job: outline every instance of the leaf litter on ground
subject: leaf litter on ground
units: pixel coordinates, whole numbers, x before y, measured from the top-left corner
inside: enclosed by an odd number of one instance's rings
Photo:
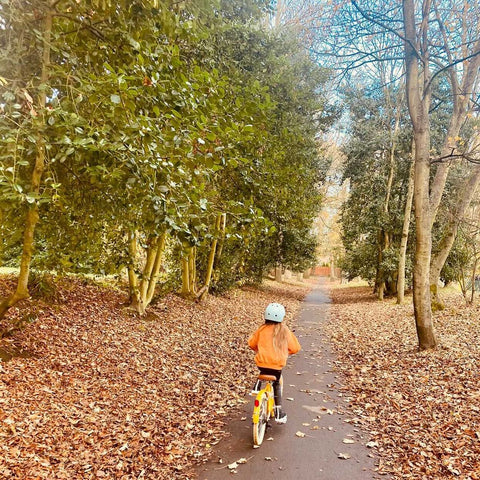
[[[367,446],[374,449],[381,457],[379,472],[391,474],[391,478],[421,480],[456,478],[460,480],[480,480],[480,379],[478,372],[480,353],[479,305],[466,306],[460,294],[451,294],[445,299],[447,308],[433,316],[441,346],[434,351],[419,352],[411,299],[403,305],[395,305],[394,300],[379,302],[368,287],[348,287],[333,285],[330,292],[333,301],[327,331],[334,344],[337,357],[336,368],[342,375],[344,382],[344,396],[351,410],[352,417],[349,422],[364,428],[372,436]]]
[[[225,434],[224,425],[229,416],[235,415],[250,389],[256,372],[252,353],[246,345],[249,334],[261,324],[265,307],[270,302],[284,303],[288,313],[287,322],[291,322],[311,285],[267,283],[259,288],[245,287],[217,297],[211,295],[202,303],[192,303],[172,294],[160,299],[150,307],[147,316],[139,317],[121,306],[126,300],[123,292],[75,279],[70,279],[59,286],[59,301],[52,304],[37,299],[24,301],[20,308],[12,308],[8,317],[16,319],[26,315],[30,319],[26,328],[3,340],[0,349],[22,353],[8,362],[0,362],[0,479],[47,479],[84,480],[101,478],[130,479],[193,479],[193,466],[204,461]],[[13,288],[13,279],[3,276],[0,280],[0,297]]]

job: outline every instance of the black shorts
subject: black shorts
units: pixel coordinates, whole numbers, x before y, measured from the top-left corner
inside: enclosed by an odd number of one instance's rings
[[[276,376],[276,381],[279,381],[282,374],[282,370],[279,370],[262,367],[258,367],[260,371],[260,374]]]

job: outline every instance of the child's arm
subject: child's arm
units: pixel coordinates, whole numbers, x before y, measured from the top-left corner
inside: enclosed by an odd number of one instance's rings
[[[257,351],[258,349],[258,331],[257,331],[249,338],[248,343],[249,346],[252,350]]]
[[[301,350],[301,347],[298,340],[294,334],[292,333],[294,332],[289,331],[288,342],[288,351],[289,355],[297,353]]]

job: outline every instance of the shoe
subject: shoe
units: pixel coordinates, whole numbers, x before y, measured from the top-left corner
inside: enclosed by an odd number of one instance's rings
[[[282,411],[280,407],[275,407],[276,411],[275,412],[275,422],[281,424],[285,424],[287,421],[287,415],[286,413]]]

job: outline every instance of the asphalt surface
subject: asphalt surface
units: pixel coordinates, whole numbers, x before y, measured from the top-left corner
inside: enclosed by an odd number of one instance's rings
[[[361,431],[350,421],[355,415],[348,410],[348,401],[342,390],[340,380],[332,369],[335,360],[327,339],[322,332],[322,325],[328,317],[329,299],[324,282],[321,278],[318,284],[305,299],[294,331],[302,346],[302,351],[290,358],[284,372],[283,404],[289,418],[286,425],[273,424],[267,430],[263,444],[258,448],[253,448],[251,415],[253,408],[253,396],[227,428],[229,435],[217,445],[210,461],[198,470],[199,480],[217,480],[231,478],[241,480],[254,478],[284,480],[370,480],[388,477],[375,474],[375,465],[379,462],[375,457],[375,448],[367,448],[366,443],[370,441],[368,433]],[[229,469],[236,461],[238,467]],[[241,458],[246,463],[238,463]]]

